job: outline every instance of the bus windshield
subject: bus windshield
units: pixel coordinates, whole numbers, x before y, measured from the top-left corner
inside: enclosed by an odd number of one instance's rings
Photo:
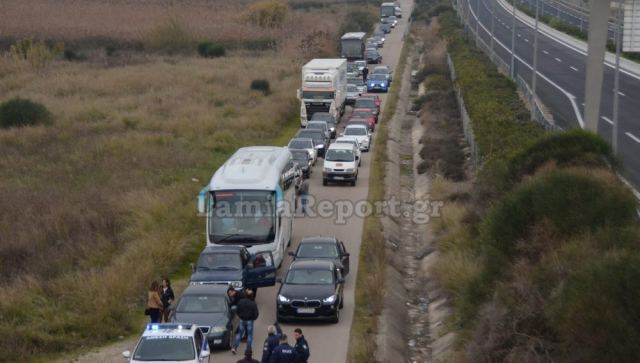
[[[232,191],[222,191],[212,192],[212,203],[210,217],[210,239],[212,243],[245,243],[250,244],[269,243],[273,241],[275,236],[275,212],[276,200],[274,191],[253,191],[236,190]]]
[[[341,41],[342,52],[342,56],[347,57],[355,57],[362,58],[363,48],[363,43],[361,39],[345,39]]]

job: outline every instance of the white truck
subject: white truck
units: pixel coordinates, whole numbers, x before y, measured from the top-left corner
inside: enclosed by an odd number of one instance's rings
[[[338,121],[343,114],[345,109],[347,80],[347,59],[313,59],[302,67],[302,87],[298,91],[298,98],[301,102],[300,122],[302,127],[306,127],[307,123],[316,112],[329,112]]]

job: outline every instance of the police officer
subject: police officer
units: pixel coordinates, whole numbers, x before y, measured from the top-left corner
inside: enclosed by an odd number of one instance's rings
[[[300,328],[296,328],[294,331],[294,337],[296,341],[294,346],[295,354],[295,361],[293,362],[300,363],[307,363],[310,355],[309,345],[304,336]]]
[[[275,325],[269,325],[267,328],[268,336],[264,342],[263,351],[261,361],[261,363],[269,363],[269,361],[273,351],[279,344],[280,337],[282,336],[282,331],[278,323],[276,321]]]
[[[295,353],[294,348],[289,345],[287,341],[287,334],[281,334],[279,341],[280,343],[273,351],[270,358],[269,363],[295,363]]]

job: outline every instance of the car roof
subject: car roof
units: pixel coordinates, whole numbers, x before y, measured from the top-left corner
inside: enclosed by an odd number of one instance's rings
[[[147,325],[142,335],[143,337],[156,336],[168,336],[166,335],[175,336],[193,336],[195,330],[199,328],[193,324],[160,323],[152,323]]]
[[[182,292],[182,296],[189,295],[206,295],[225,296],[229,286],[222,284],[204,284],[202,285],[190,285]]]
[[[335,270],[335,265],[332,261],[326,260],[295,260],[290,264],[289,270],[304,269],[309,269],[330,270]]]
[[[308,244],[315,243],[335,243],[337,242],[337,238],[332,236],[310,236],[308,237],[303,237],[300,243],[303,244],[310,243]]]

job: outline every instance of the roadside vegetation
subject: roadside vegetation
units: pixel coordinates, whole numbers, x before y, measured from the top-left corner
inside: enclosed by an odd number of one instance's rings
[[[4,21],[0,23],[0,84],[0,171],[0,268],[3,297],[0,301],[0,361],[24,361],[44,355],[91,347],[140,330],[148,284],[164,275],[180,277],[204,245],[202,220],[196,216],[194,199],[216,168],[239,147],[251,144],[284,144],[297,128],[298,103],[295,97],[301,64],[309,58],[334,53],[344,15],[355,7],[342,4],[304,10],[294,9],[279,1],[243,1],[235,2],[191,0],[174,7],[160,2],[116,2],[92,1],[52,3],[40,0],[3,2]],[[41,53],[44,66],[33,67],[28,58]],[[72,15],[74,27],[67,26]]]
[[[548,134],[528,120],[528,114],[511,81],[499,74],[487,58],[467,42],[448,1],[418,0],[421,19],[428,22],[435,15],[456,69],[457,83],[465,100],[482,158],[481,169],[466,182],[446,174],[445,155],[435,156],[436,160],[425,159],[427,171],[433,174],[433,194],[445,200],[441,218],[434,224],[440,256],[433,273],[448,291],[454,310],[447,329],[457,333],[457,348],[449,357],[454,362],[477,362],[500,361],[527,362],[576,361],[584,362],[633,361],[640,360],[640,348],[636,345],[640,335],[636,307],[640,302],[637,291],[640,231],[638,227],[637,202],[631,192],[616,176],[616,161],[608,145],[596,135],[580,130]],[[443,62],[434,61],[424,73],[426,80],[438,73]],[[441,112],[439,106],[427,97],[423,112]],[[440,140],[431,137],[423,141],[425,147],[439,144]]]

